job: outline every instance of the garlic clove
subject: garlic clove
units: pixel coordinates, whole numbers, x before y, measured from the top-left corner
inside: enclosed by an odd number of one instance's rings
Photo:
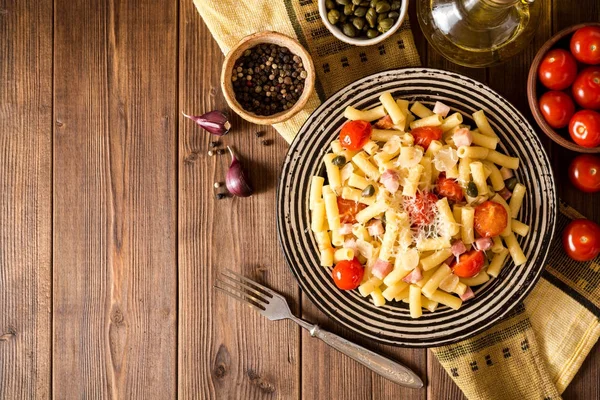
[[[193,121],[204,129],[211,133],[215,135],[220,136],[226,135],[229,131],[231,127],[228,117],[227,113],[222,112],[218,110],[216,110],[204,114],[200,116],[191,116],[186,114],[182,112],[183,115]]]
[[[228,145],[228,149],[231,155],[232,159],[229,169],[226,176],[226,186],[230,193],[238,197],[247,197],[253,194],[253,190],[250,184],[245,171],[242,165],[230,147]]]

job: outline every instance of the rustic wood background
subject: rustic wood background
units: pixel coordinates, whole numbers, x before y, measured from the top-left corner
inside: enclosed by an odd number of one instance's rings
[[[223,178],[229,161],[226,156],[207,157],[209,136],[180,115],[180,111],[199,113],[226,106],[217,84],[223,57],[190,0],[0,0],[0,399],[86,398],[315,399],[460,399],[464,397],[429,352],[373,344],[333,325],[301,294],[278,249],[274,218],[275,184],[288,145],[270,127],[265,133],[274,143],[264,147],[254,135],[258,128],[234,117],[234,131],[223,141],[240,149],[252,161],[250,175],[259,192],[249,199],[215,200],[212,183]],[[271,322],[212,291],[213,281],[220,268],[230,267],[258,279],[289,297],[295,311],[337,333],[396,358],[415,369],[427,383],[427,389],[411,390],[394,385],[319,342],[291,322]],[[417,27],[413,0],[410,15],[423,65],[458,71],[491,85],[529,117],[524,82],[535,51],[554,32],[579,22],[600,20],[599,0],[547,0],[535,39],[527,50],[500,67],[475,70],[456,67],[430,49]],[[555,166],[560,196],[594,221],[600,222],[600,194],[585,196],[570,186],[564,168],[575,155],[542,138]],[[600,352],[597,345],[563,396],[567,399],[600,399]]]

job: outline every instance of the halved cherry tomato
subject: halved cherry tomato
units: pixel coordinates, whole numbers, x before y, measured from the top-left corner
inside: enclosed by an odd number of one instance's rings
[[[568,224],[563,233],[562,241],[564,249],[568,256],[577,261],[587,261],[595,258],[600,252],[600,226],[594,222],[584,219],[577,219]]]
[[[594,26],[587,26],[577,30],[571,39],[570,46],[571,52],[577,60],[583,63],[595,65],[596,64],[600,64],[600,27]]]
[[[340,217],[340,222],[343,223],[352,223],[352,224],[357,222],[355,217],[357,213],[366,207],[366,205],[352,200],[347,200],[337,196],[337,201]]]
[[[436,188],[437,194],[441,197],[446,197],[450,201],[457,203],[463,200],[464,196],[463,191],[461,187],[455,179],[446,178],[444,174],[440,174],[436,183]]]
[[[590,110],[580,110],[573,115],[569,124],[569,133],[574,142],[582,146],[591,148],[593,147],[600,146],[600,113]]]
[[[506,210],[503,205],[492,201],[485,201],[485,202],[477,206],[474,213],[474,228],[479,235],[483,237],[491,237],[498,236],[506,227],[508,223],[508,215]]]
[[[575,111],[575,106],[571,97],[565,93],[560,91],[549,91],[542,95],[539,100],[539,108],[546,122],[553,128],[562,128],[567,126]]]
[[[453,272],[456,276],[463,278],[469,278],[473,277],[479,273],[483,267],[485,262],[485,257],[483,251],[472,250],[468,252],[460,255],[458,262],[455,261],[454,265],[452,266]]]
[[[332,271],[332,275],[334,282],[339,289],[346,290],[352,290],[358,287],[362,280],[364,272],[364,268],[356,257],[352,260],[343,260],[337,263]]]
[[[421,145],[426,151],[433,140],[440,140],[442,136],[442,129],[437,127],[421,127],[413,129],[409,133],[414,137],[415,145]]]
[[[576,157],[571,163],[569,169],[569,177],[574,186],[575,186],[582,191],[591,193],[600,191],[600,157],[589,154],[584,154]]]
[[[347,122],[342,128],[341,130],[339,139],[342,147],[352,151],[359,150],[368,142],[372,132],[372,126],[368,121],[356,120]]]
[[[539,67],[538,74],[539,79],[544,86],[552,90],[561,90],[565,89],[571,85],[575,79],[577,74],[577,65],[575,59],[568,51],[561,49],[555,49],[549,51],[542,60]]]
[[[426,192],[417,192],[416,197],[404,197],[404,207],[408,212],[411,218],[412,224],[420,226],[429,224],[433,222],[435,215],[435,204],[438,198],[434,193]]]
[[[579,74],[573,84],[572,89],[573,99],[582,107],[587,109],[600,110],[600,67],[588,67]]]

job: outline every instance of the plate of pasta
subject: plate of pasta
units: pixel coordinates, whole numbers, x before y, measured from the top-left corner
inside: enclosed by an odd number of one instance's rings
[[[483,331],[509,313],[531,290],[541,275],[554,233],[557,205],[555,185],[548,157],[530,124],[511,104],[483,84],[457,74],[434,69],[414,68],[385,71],[359,80],[330,97],[307,120],[289,149],[284,163],[277,194],[278,236],[287,262],[304,293],[329,317],[362,335],[383,343],[412,347],[434,347],[462,340]]]

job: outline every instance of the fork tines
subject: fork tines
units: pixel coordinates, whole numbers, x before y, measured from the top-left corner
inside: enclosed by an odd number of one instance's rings
[[[233,271],[227,269],[221,272],[220,277],[217,277],[214,287],[228,295],[256,309],[260,312],[266,310],[265,306],[269,304],[271,298],[273,298],[273,292],[264,286]]]

